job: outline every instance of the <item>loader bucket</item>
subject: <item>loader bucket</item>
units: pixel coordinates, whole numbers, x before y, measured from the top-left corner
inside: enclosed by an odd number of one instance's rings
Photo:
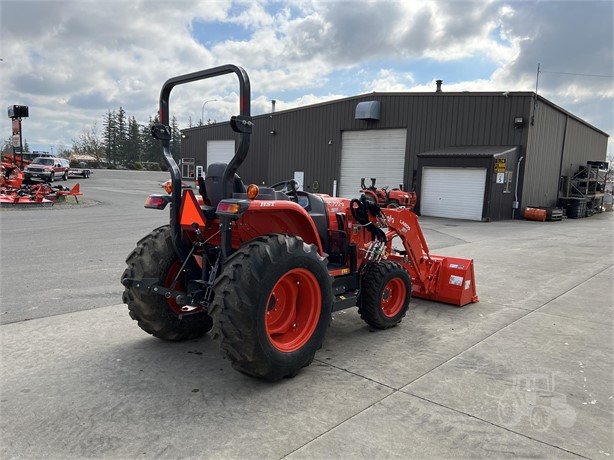
[[[473,260],[454,257],[447,257],[435,255],[430,255],[430,260],[427,259],[428,256],[424,256],[422,262],[427,262],[433,265],[431,272],[433,278],[422,283],[419,279],[415,279],[413,284],[412,293],[414,296],[440,302],[461,306],[471,303],[478,302],[474,272]]]

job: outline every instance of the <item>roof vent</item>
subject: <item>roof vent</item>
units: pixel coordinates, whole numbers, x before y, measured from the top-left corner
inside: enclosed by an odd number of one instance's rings
[[[443,80],[439,79],[440,80],[436,80],[436,92],[442,92],[442,86]]]
[[[355,115],[355,119],[360,120],[380,120],[380,101],[364,101],[358,103],[356,107]]]

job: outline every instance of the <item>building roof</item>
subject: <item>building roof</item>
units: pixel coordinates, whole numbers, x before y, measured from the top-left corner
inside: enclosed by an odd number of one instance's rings
[[[449,147],[420,153],[416,156],[423,158],[430,157],[494,157],[510,153],[517,149],[517,146],[457,146],[453,147]]]

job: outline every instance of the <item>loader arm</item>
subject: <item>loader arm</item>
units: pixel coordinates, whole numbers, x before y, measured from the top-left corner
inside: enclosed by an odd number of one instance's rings
[[[411,275],[413,282],[412,292],[415,296],[452,304],[462,306],[468,303],[478,301],[476,290],[475,279],[472,259],[431,255],[416,214],[405,208],[399,209],[382,209],[388,221],[387,245],[388,259],[403,265]],[[396,249],[393,245],[393,241],[396,236],[402,241],[403,250]]]

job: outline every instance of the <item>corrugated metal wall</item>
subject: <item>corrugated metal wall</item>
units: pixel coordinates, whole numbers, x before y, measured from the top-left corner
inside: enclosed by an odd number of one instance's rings
[[[558,189],[560,165],[564,139],[567,116],[554,108],[542,102],[538,102],[533,115],[534,123],[529,129],[528,139],[524,156],[524,171],[527,171],[523,185],[522,202],[523,207],[556,206],[558,199]]]
[[[232,131],[228,122],[187,129],[183,131],[185,137],[182,141],[182,158],[195,158],[195,165],[202,165],[205,169],[206,161],[207,140],[228,140],[233,139],[238,146],[239,135]],[[261,184],[266,179],[268,172],[268,143],[262,142],[263,136],[251,136],[251,141],[250,152],[247,158],[238,171],[238,173],[246,183],[257,183]]]
[[[566,139],[563,152],[563,157],[561,167],[561,176],[568,176],[570,173],[570,165],[578,166],[584,164],[588,161],[605,161],[605,157],[597,155],[600,152],[606,152],[607,148],[607,136],[596,136],[594,130],[569,116],[568,120]],[[576,173],[575,169],[572,173]]]
[[[528,116],[527,96],[504,97],[500,94],[452,93],[406,94],[373,94],[255,117],[250,155],[239,171],[244,180],[272,182],[293,177],[294,171],[305,171],[305,185],[312,185],[315,180],[319,183],[321,192],[332,193],[333,180],[339,180],[341,156],[341,132],[348,130],[408,128],[404,186],[412,188],[417,154],[438,148],[462,145],[517,145],[521,142],[522,130],[513,129],[514,116]],[[187,137],[182,145],[184,157],[194,157],[204,165],[206,139],[230,139],[231,133],[227,123],[186,130]],[[354,120],[355,110],[358,101],[377,100],[381,102],[381,117],[379,121]]]
[[[418,153],[453,146],[520,146],[520,155],[525,157],[519,179],[521,206],[551,206],[556,204],[559,176],[563,163],[605,159],[607,138],[605,134],[589,127],[540,97],[534,116],[535,125],[530,125],[533,97],[533,93],[511,93],[506,96],[501,93],[434,93],[374,93],[312,106],[262,115],[255,117],[250,154],[239,172],[245,182],[270,183],[292,178],[295,171],[305,171],[305,189],[313,191],[315,181],[319,186],[318,192],[333,193],[333,180],[339,180],[343,131],[368,129],[407,128],[406,157],[403,185],[411,190],[415,177]],[[197,164],[205,164],[207,139],[231,139],[235,137],[226,122],[208,126],[186,130],[187,139],[182,143],[183,157],[195,157]],[[378,121],[355,120],[355,109],[358,102],[376,100],[381,102],[381,115]],[[523,117],[525,124],[523,128],[514,128],[514,117]]]

